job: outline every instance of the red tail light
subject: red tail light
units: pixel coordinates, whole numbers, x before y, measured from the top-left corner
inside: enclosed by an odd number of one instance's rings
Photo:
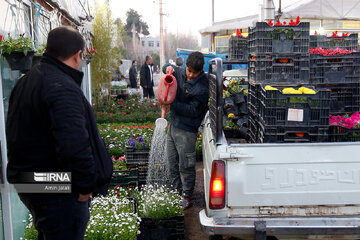
[[[209,208],[212,209],[220,209],[225,207],[225,163],[222,161],[217,160],[212,162],[212,167],[210,185],[210,191]]]

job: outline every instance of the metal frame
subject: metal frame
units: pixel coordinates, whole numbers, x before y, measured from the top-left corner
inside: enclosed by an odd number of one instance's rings
[[[223,101],[222,94],[223,88],[222,90],[223,80],[223,64],[221,58],[216,58],[209,61],[209,74],[215,75],[215,78],[209,77],[210,107],[209,107],[211,127],[213,135],[215,139],[216,144],[221,144],[223,136]]]

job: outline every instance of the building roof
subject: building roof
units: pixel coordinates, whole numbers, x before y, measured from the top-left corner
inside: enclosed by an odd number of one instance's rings
[[[360,20],[360,0],[300,0],[294,3],[288,4],[286,6],[286,0],[282,0],[285,6],[282,10],[283,14],[282,15],[283,18],[292,18],[294,19],[298,16],[303,19],[322,19],[345,20]],[[203,34],[218,32],[222,30],[230,30],[235,29],[246,28],[253,25],[253,23],[258,21],[260,15],[257,14],[215,23],[214,24],[198,31]]]

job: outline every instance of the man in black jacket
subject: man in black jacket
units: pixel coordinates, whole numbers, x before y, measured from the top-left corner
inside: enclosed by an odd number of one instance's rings
[[[195,147],[198,130],[207,111],[208,107],[209,92],[208,83],[208,79],[205,73],[203,72],[204,58],[203,54],[199,52],[192,52],[189,56],[186,62],[186,76],[179,67],[173,67],[175,71],[173,74],[177,80],[177,91],[175,99],[170,108],[170,127],[167,133],[167,150],[170,178],[170,182],[174,188],[183,193],[183,205],[185,209],[191,207],[191,197],[194,190],[196,174],[195,168],[196,162],[196,154]],[[170,65],[166,71],[169,71]]]
[[[48,36],[46,51],[40,64],[34,67],[23,77],[18,81],[11,94],[6,128],[8,152],[7,178],[10,183],[14,183],[20,198],[32,214],[34,223],[39,235],[37,239],[83,239],[87,223],[89,219],[89,199],[92,194],[106,194],[112,173],[112,163],[98,130],[93,112],[81,89],[83,73],[79,71],[81,60],[80,56],[83,51],[85,43],[80,33],[71,28],[60,27],[51,31]],[[48,172],[71,172],[71,193],[21,193],[16,184],[24,183],[23,175],[30,172]]]
[[[137,69],[136,71],[137,62],[138,61],[134,60],[132,61],[132,65],[129,71],[129,78],[131,86],[131,88],[137,88]]]
[[[146,56],[146,58],[145,63],[141,66],[140,75],[140,85],[142,86],[143,90],[143,97],[146,98],[154,98],[155,95],[154,94],[153,88],[154,84],[153,79],[152,60],[152,57],[148,56]]]

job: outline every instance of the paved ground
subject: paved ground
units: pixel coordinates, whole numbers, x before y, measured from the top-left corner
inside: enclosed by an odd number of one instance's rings
[[[198,161],[196,165],[196,182],[195,191],[193,195],[193,207],[189,209],[184,212],[185,218],[185,240],[201,240],[208,239],[208,236],[200,230],[200,225],[198,215],[200,211],[205,208],[204,192],[203,171],[203,165],[202,161]]]

